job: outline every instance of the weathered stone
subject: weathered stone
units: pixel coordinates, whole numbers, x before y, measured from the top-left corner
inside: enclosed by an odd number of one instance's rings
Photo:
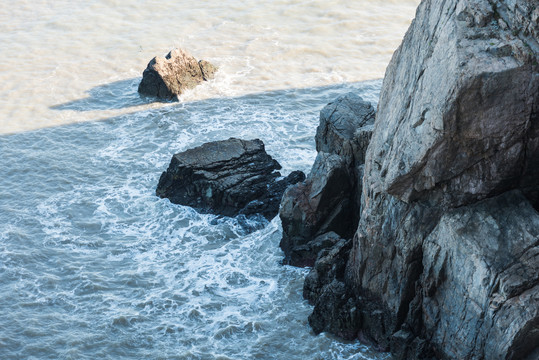
[[[461,358],[465,355],[475,359],[522,359],[539,344],[539,229],[539,215],[518,190],[473,205],[456,209],[445,213],[437,226],[423,243],[423,271],[417,285],[419,290],[416,295],[420,300],[423,330],[444,358]]]
[[[331,247],[341,240],[340,236],[333,232],[329,232],[318,236],[313,240],[303,245],[299,245],[291,248],[290,252],[289,261],[293,266],[304,267],[313,267],[318,256],[321,251]]]
[[[307,276],[304,284],[303,293],[304,298],[312,304],[316,303],[322,292],[324,287],[335,280],[343,282],[348,253],[352,244],[351,240],[344,240],[335,233],[331,232],[318,237],[311,243],[320,242],[330,242],[320,246],[316,260],[311,270]]]
[[[280,212],[283,228],[283,238],[280,245],[285,253],[285,262],[297,266],[311,266],[317,254],[309,243],[319,235],[332,231],[345,238],[351,238],[359,218],[360,195],[359,186],[362,176],[362,166],[365,154],[372,131],[374,118],[374,108],[355,94],[350,93],[325,106],[320,113],[320,123],[317,129],[316,140],[318,155],[306,181],[289,188],[283,197]]]
[[[323,153],[319,153],[309,176],[305,182],[299,183],[289,188],[284,194],[280,209],[280,213],[283,229],[283,236],[280,246],[286,254],[285,262],[294,265],[311,265],[317,253],[303,251],[309,242],[317,235],[330,231],[334,231],[342,236],[351,236],[352,222],[352,204],[349,195],[352,190],[352,186],[347,168],[340,156]],[[298,247],[302,247],[301,251],[293,251]]]
[[[405,38],[387,69],[381,93],[376,124],[366,164],[369,188],[373,193],[386,192],[404,201],[426,198],[452,206],[458,206],[501,193],[519,186],[526,173],[536,173],[535,162],[538,157],[536,145],[531,149],[527,145],[538,141],[533,128],[537,122],[536,104],[539,100],[539,78],[537,60],[539,46],[536,38],[521,36],[515,29],[533,27],[531,19],[522,16],[533,8],[524,0],[510,2],[481,0],[445,1],[438,0],[420,4],[416,17]],[[501,16],[510,25],[507,30],[500,29],[494,19]],[[539,177],[526,179],[538,185]]]
[[[256,214],[260,214],[270,220],[277,215],[283,195],[287,188],[305,180],[305,174],[301,171],[293,171],[287,176],[278,178],[267,184],[267,191],[261,196],[255,200],[250,201],[246,206],[239,211],[239,214],[247,215]]]
[[[309,320],[315,331],[327,331],[348,337],[352,334],[376,343],[380,349],[389,349],[397,359],[506,359],[531,359],[538,355],[539,329],[539,215],[533,207],[539,208],[539,46],[537,38],[538,0],[431,0],[420,4],[414,21],[388,67],[384,80],[373,132],[366,154],[361,195],[361,216],[350,252],[338,257],[348,259],[343,279],[332,278],[330,270],[315,270],[307,277],[305,295],[316,306]],[[317,141],[333,154],[344,153],[340,136],[323,131]],[[353,307],[355,316],[346,316]],[[362,167],[356,163],[355,170],[359,173]]]
[[[362,140],[359,144],[355,136],[357,132],[365,126],[374,125],[375,111],[371,104],[365,101],[360,97],[353,93],[348,93],[325,106],[320,113],[320,122],[317,128],[315,139],[317,151],[341,156],[350,165],[354,164],[356,155],[360,155],[360,159],[357,159],[357,165],[361,165],[364,162],[361,156],[366,151],[366,147]],[[370,137],[370,130],[366,146]]]
[[[257,139],[249,141],[232,138],[226,140],[207,143],[200,146],[174,155],[168,169],[161,176],[155,193],[162,198],[167,198],[174,203],[193,207],[203,212],[208,212],[228,216],[262,214],[266,219],[271,219],[277,214],[280,201],[283,193],[287,186],[305,179],[305,175],[301,172],[294,172],[284,179],[277,170],[281,168],[277,161],[271,158],[265,151],[263,142]]]
[[[218,68],[209,62],[205,60],[200,60],[199,63],[200,68],[202,72],[203,78],[206,82],[214,78]]]
[[[315,306],[313,312],[308,318],[309,324],[315,333],[328,332],[332,333],[344,339],[349,340],[357,339],[358,335],[357,331],[360,326],[361,316],[359,309],[355,301],[347,292],[346,286],[342,281],[333,280],[331,283],[323,287]]]
[[[202,81],[212,79],[217,68],[208,62],[203,60],[199,62],[191,55],[182,49],[174,49],[167,54],[165,58],[158,56],[152,59],[143,73],[143,77],[138,89],[139,93],[169,100],[175,99],[185,91],[199,85]]]
[[[524,16],[530,3],[480,0],[444,1],[421,2],[414,21],[387,69],[381,94],[373,135],[366,155],[361,217],[347,267],[345,283],[364,308],[377,308],[383,316],[384,329],[375,328],[379,320],[363,311],[362,329],[381,344],[395,344],[398,358],[415,359],[432,354],[439,359],[521,359],[535,350],[531,344],[538,344],[537,282],[529,251],[537,245],[537,213],[519,193],[505,193],[512,189],[521,189],[532,200],[537,199],[539,181],[537,166],[539,159],[537,106],[539,90],[539,77],[537,63],[537,39],[531,39],[514,30],[517,25],[529,29],[530,19]],[[497,297],[496,292],[504,290],[515,296],[504,299],[499,310],[489,310]],[[402,337],[392,336],[401,330],[413,335],[403,346]],[[518,278],[507,277],[505,270],[517,265]],[[505,31],[498,26],[500,17],[509,25]]]
[[[332,245],[326,245],[324,249],[319,252],[316,262],[307,277],[304,284],[303,295],[314,307],[313,313],[309,318],[309,323],[316,334],[325,331],[330,332],[349,340],[357,338],[361,319],[361,313],[355,301],[350,295],[344,281],[345,268],[352,241],[341,239],[333,233],[329,233],[316,239],[327,237],[332,238]]]

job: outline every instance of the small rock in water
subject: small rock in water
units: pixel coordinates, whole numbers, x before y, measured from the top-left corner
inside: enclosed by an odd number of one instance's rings
[[[153,58],[144,71],[142,80],[138,88],[138,92],[142,94],[158,97],[164,99],[171,100],[182,94],[185,90],[192,89],[204,81],[212,79],[218,68],[204,60],[198,61],[186,51],[181,49],[174,49],[167,54],[165,58],[158,56]]]
[[[304,180],[306,175],[299,171],[294,171],[288,176],[283,178],[277,170],[281,169],[280,164],[265,152],[264,145],[260,139],[246,140],[231,138],[227,140],[206,143],[198,147],[174,155],[167,171],[162,174],[155,193],[162,198],[167,198],[173,203],[190,206],[195,208],[202,212],[211,213],[227,216],[235,216],[241,214],[247,216],[259,214],[270,220],[277,214],[282,195],[288,186]]]
[[[389,350],[395,360],[444,359],[539,359],[539,85],[537,12],[528,0],[501,1],[497,0],[421,1],[411,26],[386,70],[374,124],[358,122],[362,115],[374,112],[349,99],[337,101],[322,111],[316,141],[319,155],[305,185],[288,189],[281,208],[283,228],[282,247],[291,263],[311,261],[317,251],[313,268],[305,280],[304,295],[315,307],[308,321],[316,333],[326,331],[348,339],[358,339],[375,344],[375,348]],[[326,226],[334,219],[342,220],[343,216],[333,216],[343,208],[333,206],[345,182],[340,174],[345,167],[349,174],[349,193],[358,222],[348,222],[354,237],[346,235],[346,226]],[[335,234],[327,235],[313,242],[312,237],[330,230],[346,240],[335,241]],[[334,161],[331,156],[341,156],[341,162]],[[330,200],[315,202],[316,196]]]

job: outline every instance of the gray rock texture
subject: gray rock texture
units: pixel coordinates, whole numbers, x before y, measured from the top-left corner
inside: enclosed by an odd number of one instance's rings
[[[519,191],[513,191],[476,204],[455,209],[444,213],[435,229],[423,241],[423,270],[416,284],[420,290],[411,302],[420,306],[422,326],[416,329],[428,334],[430,342],[437,345],[438,351],[446,358],[460,358],[464,355],[479,359],[521,359],[539,345],[539,215]]]
[[[293,172],[284,179],[278,171],[281,167],[278,162],[266,153],[263,142],[257,139],[249,141],[231,138],[227,140],[207,143],[195,148],[174,155],[168,168],[161,176],[155,193],[162,198],[167,198],[173,203],[190,206],[202,211],[227,216],[260,214],[270,221],[277,213],[283,193],[288,186],[304,180],[306,175],[299,171]]]
[[[352,241],[343,239],[333,232],[318,236],[311,244],[316,244],[325,241],[331,241],[319,249],[316,262],[306,278],[303,290],[303,297],[315,306],[313,314],[309,318],[309,323],[316,334],[324,331],[332,333],[349,340],[355,339],[357,335],[357,330],[360,324],[361,314],[355,300],[348,291],[344,281],[345,268]]]
[[[138,92],[142,94],[153,96],[168,100],[175,99],[185,91],[194,88],[202,82],[212,79],[217,69],[214,65],[204,60],[198,61],[186,51],[181,49],[173,49],[164,58],[159,56],[153,58],[149,63],[144,71],[142,80],[138,88]]]
[[[380,98],[378,118],[366,164],[369,189],[371,193],[386,192],[406,202],[418,199],[432,199],[450,206],[458,206],[491,196],[528,183],[530,177],[537,179],[537,101],[539,93],[539,75],[537,71],[537,23],[532,21],[537,15],[537,1],[435,0],[421,3],[414,21],[387,69]],[[503,30],[499,23],[507,24]]]
[[[345,95],[338,97],[335,101],[330,103],[321,110],[320,115],[320,122],[317,128],[315,139],[317,151],[341,156],[348,165],[362,165],[364,162],[364,155],[369,141],[375,116],[375,111],[371,104],[365,101],[360,97],[353,93],[349,93]]]
[[[539,354],[539,112],[539,48],[538,37],[539,0],[423,0],[417,9],[416,17],[386,71],[371,139],[365,154],[348,146],[346,151],[358,159],[364,158],[363,181],[356,189],[361,189],[359,222],[351,245],[338,247],[339,242],[320,252],[305,285],[305,297],[316,306],[309,320],[315,331],[329,331],[347,338],[362,338],[376,343],[379,349],[390,350],[396,359],[535,359]],[[344,149],[338,136],[319,130],[320,143],[339,155]],[[310,182],[323,181],[311,172]]]
[[[319,235],[332,231],[345,238],[351,238],[359,218],[360,192],[359,187],[363,172],[364,155],[372,132],[375,112],[372,106],[353,93],[349,93],[326,106],[320,113],[320,121],[315,139],[318,155],[306,181],[291,187],[284,194],[280,209],[280,215],[283,227],[283,238],[280,245],[286,255],[285,263],[300,266],[312,266],[317,256],[317,252],[309,249],[319,249],[308,244]]]

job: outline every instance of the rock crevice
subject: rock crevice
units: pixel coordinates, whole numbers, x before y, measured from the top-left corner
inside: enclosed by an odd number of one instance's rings
[[[372,132],[375,112],[373,107],[356,95],[351,93],[340,97],[320,111],[320,121],[315,138],[318,155],[310,173],[305,181],[289,188],[285,193],[280,208],[280,216],[283,226],[283,238],[280,245],[286,255],[285,263],[300,266],[312,266],[317,256],[318,247],[313,247],[309,244],[319,236],[329,232],[334,232],[344,238],[351,238],[359,219],[359,205],[361,194],[359,190],[363,174],[364,155]]]

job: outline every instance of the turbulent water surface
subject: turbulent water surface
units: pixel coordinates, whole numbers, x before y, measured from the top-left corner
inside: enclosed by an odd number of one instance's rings
[[[236,220],[205,215],[156,197],[154,192],[160,173],[165,170],[172,154],[209,141],[234,137],[263,139],[268,152],[283,165],[283,174],[298,169],[308,172],[315,155],[313,138],[322,106],[350,90],[376,103],[384,69],[412,17],[418,1],[167,1],[155,2],[133,1],[6,1],[0,9],[0,43],[3,61],[0,65],[0,352],[1,359],[48,358],[56,359],[135,358],[180,359],[367,359],[387,358],[356,342],[344,343],[325,334],[314,336],[306,320],[312,308],[300,296],[306,270],[279,265],[282,255],[278,245],[281,236],[280,221],[250,224],[258,230],[249,234]],[[143,69],[154,55],[161,55],[177,45],[221,67],[215,79],[184,95],[179,103],[152,103],[135,92]]]

